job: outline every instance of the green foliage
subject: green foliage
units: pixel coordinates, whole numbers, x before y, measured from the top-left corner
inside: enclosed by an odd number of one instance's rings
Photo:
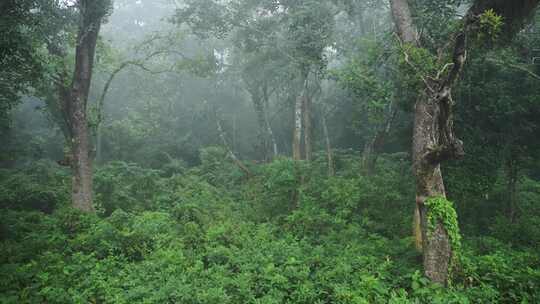
[[[115,47],[145,38],[144,46],[125,53],[139,56],[164,52],[118,76],[110,89],[103,128],[103,157],[95,168],[94,189],[97,214],[84,214],[69,207],[70,173],[51,162],[33,161],[46,154],[44,147],[58,144],[43,135],[48,126],[33,127],[31,110],[36,102],[29,102],[19,118],[26,129],[13,128],[5,146],[15,144],[26,149],[9,149],[4,168],[0,172],[0,303],[533,303],[540,302],[540,208],[540,166],[535,159],[538,152],[538,68],[528,64],[538,39],[527,37],[528,28],[509,49],[487,52],[471,48],[460,86],[453,91],[457,102],[454,124],[465,140],[468,157],[443,167],[448,197],[457,202],[457,210],[444,198],[430,198],[426,203],[431,230],[441,223],[450,235],[455,258],[459,258],[450,288],[430,284],[421,271],[421,259],[412,247],[411,228],[415,189],[408,152],[412,120],[409,111],[419,92],[449,58],[438,58],[457,29],[463,1],[409,0],[423,48],[406,45],[396,48],[385,1],[187,0],[176,8],[157,1],[117,0],[118,20],[104,28]],[[33,93],[32,86],[46,99],[50,117],[66,132],[51,75],[73,66],[78,9],[69,9],[57,1],[6,0],[0,3],[0,94],[0,119],[23,93]],[[309,70],[308,88],[314,106],[332,102],[335,110],[321,105],[321,114],[313,108],[313,148],[324,146],[319,123],[322,114],[328,119],[336,172],[328,178],[325,152],[317,152],[309,163],[279,156],[267,164],[246,163],[254,175],[249,179],[234,165],[225,149],[216,146],[215,116],[208,109],[219,104],[232,149],[243,159],[253,159],[254,125],[250,100],[262,104],[282,154],[289,148],[291,118],[284,114],[298,94],[298,75]],[[378,157],[374,176],[362,176],[358,148],[384,126],[395,103],[407,111],[400,112]],[[490,44],[503,37],[512,15],[524,12],[500,9],[487,11],[479,17],[479,38]],[[122,60],[104,51],[95,60],[105,73],[96,73],[89,103],[90,128],[95,126],[97,115],[91,105],[108,74]],[[176,9],[175,24],[180,25],[169,32],[144,36],[156,29],[147,8],[169,13]],[[509,212],[508,180],[503,164],[516,162],[515,215]],[[87,1],[90,21],[109,15],[110,0]],[[329,79],[322,79],[327,65],[336,69]],[[68,56],[50,56],[51,47],[66,52]],[[513,1],[496,1],[503,8],[513,8]]]
[[[459,229],[457,218],[457,214],[452,203],[443,197],[430,197],[424,203],[427,209],[427,218],[429,231],[433,231],[439,225],[443,226],[450,239],[453,253],[455,257],[460,254],[461,246],[461,235]]]
[[[0,85],[0,127],[6,127],[9,123],[9,112],[20,101],[22,94],[29,94],[45,80],[50,77],[48,67],[50,60],[50,56],[48,56],[45,43],[55,38],[58,30],[70,23],[69,14],[50,1],[16,0],[6,0],[0,6],[0,30],[3,34],[0,38]]]
[[[435,77],[437,74],[441,67],[435,54],[426,48],[413,46],[413,45],[406,44],[401,46],[400,52],[402,52],[399,60],[400,70],[400,78],[408,89],[416,91],[422,90],[425,86],[425,80],[428,77]]]
[[[109,215],[116,209],[121,209],[125,211],[134,210],[148,210],[156,199],[156,191],[159,181],[159,177],[162,172],[157,170],[144,169],[134,164],[130,164],[123,162],[112,162],[98,169],[94,176],[94,186],[97,192],[96,199],[96,204],[105,214]]]
[[[48,214],[7,205],[0,216],[0,271],[5,274],[0,285],[0,298],[3,303],[70,303],[91,302],[114,303],[385,303],[498,303],[535,302],[539,300],[540,258],[537,253],[525,247],[519,250],[492,238],[483,237],[466,239],[463,245],[460,267],[456,268],[452,287],[447,289],[432,284],[420,274],[421,267],[409,236],[412,208],[409,200],[411,185],[401,172],[410,166],[390,156],[381,157],[378,173],[368,179],[348,171],[356,166],[357,158],[340,156],[342,165],[334,177],[326,178],[325,163],[317,160],[309,164],[284,158],[253,168],[255,175],[250,181],[233,183],[226,182],[229,172],[220,166],[224,154],[217,149],[209,149],[202,157],[202,164],[181,174],[167,175],[158,170],[144,169],[132,164],[115,162],[99,168],[96,177],[96,195],[108,211],[100,216],[82,213],[70,208],[59,208]],[[455,214],[446,200],[431,198],[429,204],[434,219],[452,224]],[[18,179],[36,182],[36,176],[56,176],[58,169],[45,166],[39,172],[20,171]],[[531,182],[525,187],[534,201],[536,185]],[[209,183],[208,172],[215,169],[214,178]],[[14,172],[4,171],[4,175],[15,176]]]
[[[289,158],[279,158],[259,168],[260,172],[257,180],[253,180],[246,192],[249,196],[248,199],[254,199],[254,214],[256,218],[273,218],[287,214],[294,208],[295,201],[300,194],[301,189],[299,189],[300,185],[301,175],[306,164],[302,162],[295,161]]]
[[[479,16],[479,30],[477,34],[477,38],[481,41],[487,43],[492,43],[496,41],[499,37],[501,33],[504,22],[502,16],[497,14],[493,9],[488,9]]]
[[[196,169],[203,178],[211,184],[216,185],[229,185],[240,179],[243,175],[233,163],[229,156],[228,152],[223,147],[215,146],[209,146],[200,150],[200,166]]]
[[[381,55],[381,53],[386,52],[381,43],[377,43],[373,41],[365,40],[358,43],[360,51],[358,56],[352,59],[339,69],[331,71],[331,76],[337,80],[338,84],[348,92],[354,100],[355,104],[354,115],[355,113],[354,128],[361,134],[360,130],[368,126],[373,130],[364,131],[368,136],[372,136],[381,126],[385,124],[393,103],[396,99],[393,93],[394,85],[393,81],[388,76],[386,66],[392,59]]]
[[[40,161],[21,169],[15,172],[7,170],[0,170],[0,208],[4,209],[31,210],[40,210],[45,212],[49,212],[68,203],[69,197],[69,192],[68,173],[63,170],[57,165],[49,161]]]

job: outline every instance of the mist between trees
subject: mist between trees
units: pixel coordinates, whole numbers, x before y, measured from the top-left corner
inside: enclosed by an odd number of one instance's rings
[[[0,303],[540,303],[540,61],[540,18],[537,0],[393,0],[381,1],[359,0],[76,0],[5,0],[0,3],[0,268]]]

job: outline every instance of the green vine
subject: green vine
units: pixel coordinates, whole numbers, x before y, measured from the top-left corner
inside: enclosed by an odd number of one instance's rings
[[[461,237],[457,219],[457,215],[452,202],[441,196],[428,198],[424,203],[427,209],[427,215],[428,233],[432,233],[435,229],[438,223],[441,223],[449,236],[452,249],[452,254],[451,269],[456,267],[459,259],[459,255],[461,251]]]

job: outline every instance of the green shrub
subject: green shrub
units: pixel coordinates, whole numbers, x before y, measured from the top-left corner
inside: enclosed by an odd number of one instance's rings
[[[6,208],[20,210],[39,210],[45,212],[50,213],[56,208],[64,206],[68,203],[70,191],[70,181],[68,173],[60,167],[54,163],[49,161],[38,161],[31,166],[27,166],[20,169],[8,170],[0,170],[0,208],[4,209]]]

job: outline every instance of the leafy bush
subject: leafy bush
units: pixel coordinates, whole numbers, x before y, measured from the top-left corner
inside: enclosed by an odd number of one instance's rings
[[[106,215],[110,214],[116,209],[122,209],[126,211],[133,210],[149,210],[153,208],[152,203],[156,198],[158,188],[160,179],[161,171],[141,168],[137,165],[123,162],[112,162],[97,169],[94,175],[94,186],[96,193],[96,203],[103,211]]]
[[[26,166],[18,170],[0,170],[0,208],[5,208],[21,210],[39,210],[50,213],[54,209],[64,205],[68,202],[70,182],[69,176],[66,171],[54,163],[49,161],[39,161],[30,166]]]
[[[339,169],[334,177],[326,177],[325,162],[304,163],[282,158],[254,168],[255,176],[247,182],[226,180],[231,176],[219,159],[209,157],[201,166],[171,175],[125,163],[112,163],[97,169],[96,180],[97,197],[105,212],[99,215],[85,214],[69,208],[57,208],[50,214],[10,207],[0,214],[0,270],[4,275],[0,283],[0,303],[415,303],[534,303],[540,301],[540,258],[533,243],[521,240],[512,244],[506,244],[518,231],[532,237],[537,228],[524,226],[535,224],[534,217],[524,217],[523,227],[502,232],[503,223],[493,223],[494,234],[502,240],[484,236],[473,238],[464,234],[462,250],[449,288],[433,285],[421,275],[421,262],[409,236],[412,210],[411,182],[399,172],[408,165],[391,157],[382,157],[375,175],[368,177]],[[38,182],[36,173],[21,171],[1,178],[7,180],[30,181],[45,188],[50,184]],[[537,187],[531,182],[522,189],[523,203],[535,201]],[[54,173],[60,182],[66,175]]]

